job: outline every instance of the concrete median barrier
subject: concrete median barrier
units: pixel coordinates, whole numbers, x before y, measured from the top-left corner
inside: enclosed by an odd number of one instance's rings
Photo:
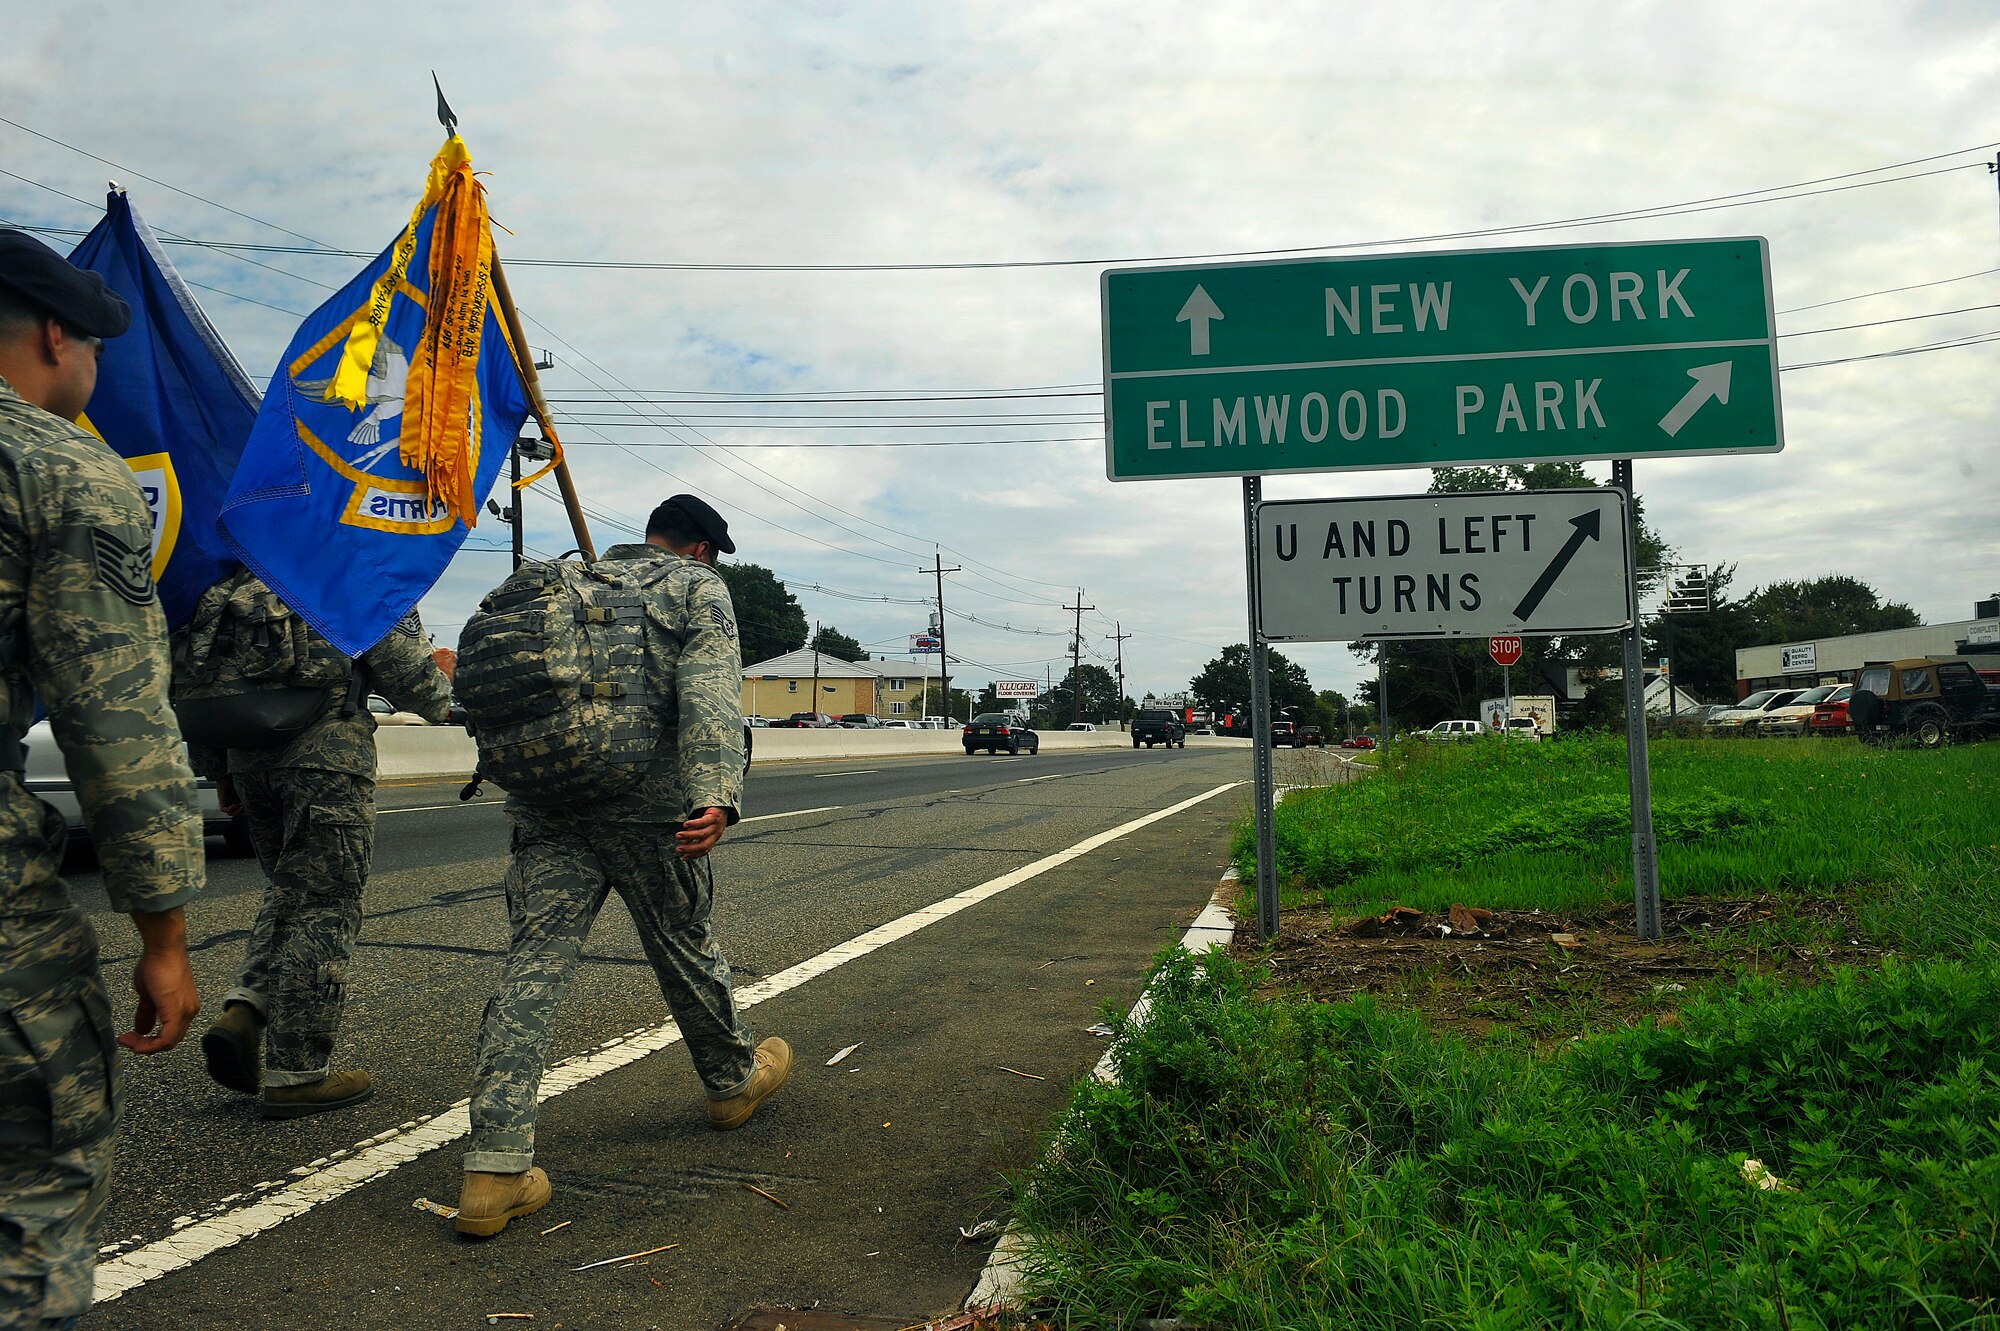
[[[871,759],[904,756],[945,756],[963,752],[961,730],[804,730],[759,728],[753,731],[753,754],[756,763],[836,759]],[[378,773],[381,780],[469,777],[477,760],[473,739],[457,727],[384,726],[377,729]],[[1129,735],[1114,729],[1089,732],[1041,732],[1040,743],[1044,752],[1129,748]],[[1189,739],[1190,746],[1242,747],[1242,741],[1195,735]]]

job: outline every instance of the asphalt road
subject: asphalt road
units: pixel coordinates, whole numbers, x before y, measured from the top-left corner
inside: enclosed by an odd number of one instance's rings
[[[564,1005],[551,1059],[587,1059],[542,1111],[537,1159],[556,1182],[551,1206],[489,1242],[466,1241],[415,1201],[456,1202],[462,1147],[449,1111],[467,1093],[479,1018],[505,947],[505,820],[496,798],[461,805],[455,783],[384,787],[373,881],[336,1065],[371,1069],[379,1091],[356,1109],[288,1123],[264,1123],[251,1101],[208,1082],[195,1046],[127,1064],[125,1115],[106,1233],[108,1269],[137,1284],[90,1315],[90,1327],[243,1327],[293,1325],[480,1327],[492,1311],[535,1313],[534,1327],[720,1326],[753,1306],[822,1307],[915,1320],[956,1307],[984,1264],[988,1242],[963,1243],[958,1229],[998,1212],[1003,1172],[1033,1161],[1036,1139],[1104,1050],[1089,1028],[1104,1003],[1123,1011],[1137,996],[1149,961],[1209,899],[1225,861],[1228,823],[1247,809],[1248,750],[1194,748],[788,764],[754,768],[742,823],[716,852],[717,926],[753,1031],[786,1036],[799,1056],[792,1084],[738,1133],[711,1133],[685,1052],[672,1044],[665,1010],[621,903],[606,906]],[[217,857],[190,924],[197,975],[211,1003],[230,984],[261,890],[255,862]],[[129,923],[101,914],[107,975],[119,986],[135,951]],[[1024,875],[1015,872],[1188,800],[1190,806]],[[635,1264],[574,1272],[584,1262],[676,1244]],[[102,909],[102,891],[87,867],[71,874],[80,897]]]

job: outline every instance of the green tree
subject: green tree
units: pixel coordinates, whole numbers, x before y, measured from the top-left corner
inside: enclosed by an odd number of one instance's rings
[[[1730,598],[1728,592],[1738,566],[1730,564],[1708,568],[1709,610],[1655,615],[1645,622],[1645,655],[1647,659],[1669,658],[1676,690],[1706,702],[1728,701],[1735,698],[1735,651],[1751,642],[1756,632],[1752,617],[1743,601]]]
[[[1793,642],[1920,626],[1921,619],[1909,605],[1882,601],[1872,587],[1854,577],[1836,574],[1803,581],[1781,581],[1759,588],[1744,600],[1744,608],[1758,636],[1758,644]]]
[[[1323,690],[1317,694],[1318,714],[1316,722],[1327,736],[1338,739],[1346,734],[1351,709],[1349,700],[1336,690]]]
[[[849,662],[865,660],[869,654],[858,641],[829,625],[819,629],[812,639],[810,645],[819,652]]]
[[[1115,722],[1118,718],[1120,701],[1115,678],[1110,671],[1093,664],[1083,664],[1066,675],[1031,706],[1038,727],[1045,729],[1062,729],[1076,719],[1076,698],[1080,686],[1082,695],[1081,720],[1096,723]]]
[[[1248,644],[1235,644],[1226,648],[1190,681],[1189,691],[1201,706],[1219,713],[1240,712],[1247,714],[1250,704],[1250,660]],[[1273,716],[1311,723],[1318,715],[1319,701],[1303,668],[1273,648],[1266,655]]]
[[[729,562],[718,564],[717,570],[728,588],[736,614],[742,660],[747,665],[777,657],[806,645],[808,630],[805,612],[783,583],[770,569],[751,563]]]

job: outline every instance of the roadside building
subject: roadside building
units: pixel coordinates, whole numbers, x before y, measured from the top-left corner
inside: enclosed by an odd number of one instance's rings
[[[1973,619],[1911,628],[1739,649],[1735,655],[1738,699],[1767,688],[1805,688],[1816,684],[1852,682],[1865,662],[1944,656],[1990,657],[2000,665],[2000,593],[1975,603]]]
[[[853,662],[806,648],[743,667],[740,701],[745,715],[782,719],[796,712],[822,712],[837,716],[862,712],[883,719],[921,719],[925,686],[928,682],[934,710],[942,714],[938,690],[939,668],[935,662],[882,658]]]

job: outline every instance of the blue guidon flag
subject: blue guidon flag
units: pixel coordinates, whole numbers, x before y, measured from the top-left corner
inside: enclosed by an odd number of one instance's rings
[[[98,273],[132,308],[131,329],[104,345],[95,389],[80,423],[106,441],[130,465],[151,512],[150,570],[171,630],[185,624],[202,592],[237,566],[236,556],[216,530],[216,519],[259,408],[259,395],[124,192],[112,191],[103,217],[69,256],[76,266]]]
[[[462,544],[531,407],[505,327],[492,301],[484,253],[476,266],[432,262],[438,232],[455,226],[450,197],[439,200],[440,166],[434,163],[432,187],[398,240],[303,322],[273,376],[221,513],[222,530],[232,549],[290,606],[343,652],[358,656],[384,638],[436,582]],[[453,434],[447,466],[459,469],[451,494],[440,493],[441,465],[430,461],[430,474],[413,463],[432,458],[424,441],[442,432]],[[415,420],[405,434],[405,400],[428,403],[434,417],[422,439]],[[440,319],[430,318],[432,285],[455,279]],[[448,375],[459,375],[457,389],[446,392]]]

